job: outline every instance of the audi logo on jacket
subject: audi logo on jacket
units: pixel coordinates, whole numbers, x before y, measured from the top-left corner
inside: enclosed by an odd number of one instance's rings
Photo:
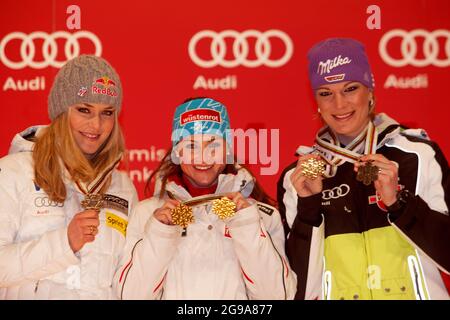
[[[34,174],[31,151],[33,143],[22,138],[41,129],[34,126],[15,136],[9,155],[0,159],[0,199],[2,203],[0,213],[0,299],[112,299],[116,298],[111,288],[113,277],[118,265],[120,255],[125,244],[126,225],[128,214],[137,201],[136,191],[131,181],[125,173],[114,170],[111,176],[112,180],[105,199],[105,205],[99,214],[100,221],[99,232],[93,242],[87,244],[75,254],[69,246],[67,232],[67,227],[75,214],[82,211],[80,203],[84,196],[71,182],[66,182],[67,197],[64,203],[50,201],[45,191],[33,182]]]

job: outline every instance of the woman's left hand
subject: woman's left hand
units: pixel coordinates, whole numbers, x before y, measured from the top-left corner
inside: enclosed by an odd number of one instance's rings
[[[250,206],[250,204],[240,192],[231,192],[233,193],[228,193],[226,196],[233,201],[236,205],[236,211],[246,208]]]
[[[354,167],[354,171],[357,172],[359,167],[365,165],[365,163],[370,161],[373,165],[379,167],[378,178],[374,182],[375,189],[380,195],[383,202],[386,206],[390,206],[397,201],[398,179],[398,167],[397,163],[389,160],[381,154],[372,154],[370,155],[366,155],[360,158],[361,162],[355,162]]]

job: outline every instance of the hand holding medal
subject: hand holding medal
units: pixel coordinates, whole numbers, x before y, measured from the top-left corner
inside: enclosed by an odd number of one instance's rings
[[[356,180],[360,182],[367,186],[378,179],[378,174],[381,169],[377,167],[378,166],[372,164],[372,161],[368,161],[366,162],[358,165]],[[363,161],[358,161],[361,162]],[[356,167],[356,162],[355,165]]]
[[[91,194],[87,193],[81,202],[81,206],[82,206],[84,210],[94,210],[99,212],[102,209],[104,202],[103,194]]]
[[[167,199],[165,203],[159,208],[154,211],[153,216],[160,222],[167,225],[178,225],[185,228],[191,223],[195,221],[192,214],[192,208],[171,197],[170,199]]]
[[[398,185],[398,163],[389,160],[381,154],[371,154],[360,157],[360,161],[354,162],[354,171],[357,172],[357,179],[367,185],[374,183],[375,188],[381,196],[382,200],[386,205],[390,205],[396,201],[396,197]]]
[[[220,219],[224,220],[231,217],[235,215],[236,212],[242,209],[249,207],[250,205],[243,195],[239,192],[227,193],[224,197],[214,200],[213,203],[212,210]]]
[[[84,198],[81,202],[81,205],[85,212],[86,211],[94,211],[97,213],[96,217],[97,221],[99,219],[98,215],[104,204],[104,199],[103,194],[97,193],[87,193]],[[94,236],[98,234],[98,223],[97,225],[93,223],[93,224],[88,225],[87,227],[89,231],[88,235]]]
[[[223,197],[220,199],[213,200],[212,205],[212,210],[220,219],[224,220],[233,216],[236,212],[236,204],[231,200],[227,197]]]
[[[322,182],[323,176],[325,169],[325,163],[321,156],[313,154],[308,154],[299,157],[298,162],[296,168],[292,174],[290,178],[293,185],[295,189],[300,197],[306,197],[322,192]]]
[[[186,205],[182,203],[179,204],[179,205],[172,209],[171,210],[172,223],[181,226],[182,228],[186,228],[189,224],[194,222],[193,210],[192,207]]]
[[[87,227],[87,235],[90,237],[92,242],[94,238],[99,232],[98,228],[100,224],[99,219],[99,214],[105,203],[104,196],[102,192],[103,186],[108,182],[113,170],[119,163],[123,155],[119,154],[113,163],[111,163],[109,167],[105,168],[103,172],[97,176],[97,178],[90,182],[76,181],[75,186],[77,187],[78,191],[84,194],[84,199],[80,202],[81,206],[84,210],[83,214],[95,214],[95,219],[85,226],[85,230]]]
[[[96,236],[99,232],[98,228],[100,224],[99,217],[99,213],[103,205],[103,195],[94,193],[86,193],[84,198],[81,202],[81,204],[83,211],[76,213],[68,225],[67,230],[69,245],[74,253],[80,251],[86,243],[94,241]]]
[[[308,178],[313,180],[320,176],[322,176],[325,171],[325,162],[320,158],[316,158],[312,157],[300,163],[301,169],[301,173]]]
[[[212,206],[211,210],[221,219],[224,220],[233,216],[234,216],[237,211],[250,206],[250,205],[240,192],[229,193],[222,195],[209,195],[192,198],[192,199],[182,202],[177,201],[175,197],[171,192],[167,192],[170,199],[161,208],[156,210],[154,214],[158,220],[166,224],[172,224],[179,225],[185,229],[189,224],[194,222],[193,207],[210,203]],[[170,213],[169,217],[164,211],[164,209],[170,209]]]

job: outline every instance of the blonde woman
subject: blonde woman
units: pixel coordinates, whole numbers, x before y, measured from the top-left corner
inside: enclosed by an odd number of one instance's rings
[[[116,169],[124,150],[124,142],[118,119],[122,101],[122,85],[116,72],[103,58],[84,55],[70,61],[59,71],[49,94],[48,109],[51,125],[32,127],[15,136],[10,149],[10,154],[0,160],[0,299],[112,299],[111,283],[125,239],[128,214],[137,199],[135,188],[127,176]]]
[[[287,251],[290,262],[298,276],[297,299],[357,300],[450,299],[440,272],[450,273],[450,257],[448,250],[450,225],[449,210],[449,166],[438,145],[428,139],[424,131],[419,129],[406,129],[386,114],[374,112],[375,104],[374,84],[370,65],[363,45],[354,39],[332,38],[320,42],[312,47],[308,53],[310,82],[324,127],[317,132],[314,148],[299,147],[300,158],[286,169],[279,180],[278,193],[281,213],[286,219],[289,228]],[[324,175],[315,170],[319,160],[326,163]]]

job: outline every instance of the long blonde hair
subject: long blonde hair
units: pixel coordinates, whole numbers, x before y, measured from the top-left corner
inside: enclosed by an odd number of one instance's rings
[[[33,151],[33,155],[35,183],[44,190],[52,201],[64,202],[66,197],[66,188],[62,179],[63,171],[62,164],[68,171],[73,181],[89,182],[95,179],[99,173],[114,162],[125,149],[123,134],[118,122],[117,113],[114,113],[115,121],[112,131],[109,137],[92,158],[88,160],[77,145],[73,137],[69,122],[69,111],[62,114],[52,121],[50,125],[42,131],[36,139]],[[100,191],[101,192],[105,191],[110,185],[110,178]]]

